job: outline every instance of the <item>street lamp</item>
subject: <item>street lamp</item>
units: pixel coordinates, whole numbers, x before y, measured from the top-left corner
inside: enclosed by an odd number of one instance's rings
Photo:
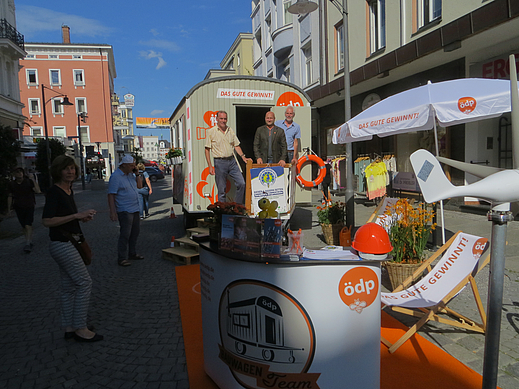
[[[329,0],[343,15],[343,43],[344,89],[345,122],[351,119],[351,104],[350,81],[349,61],[348,40],[348,21],[347,0],[342,0],[342,4],[337,0]],[[347,142],[345,147],[346,161],[346,192],[345,196],[346,210],[346,226],[355,226],[354,204],[353,175],[352,144]],[[319,7],[316,3],[306,0],[298,0],[288,8],[288,12],[295,14],[303,14],[315,11]]]
[[[46,104],[53,99],[52,98],[47,101],[45,99],[45,89],[49,90],[56,94],[58,97],[62,96],[63,100],[58,104],[66,106],[70,106],[75,105],[70,102],[67,95],[58,93],[52,89],[47,87],[43,84],[41,84],[42,102],[44,125],[46,143],[47,165],[48,169],[49,181],[50,185],[52,182],[52,177],[50,173],[51,169],[51,160],[49,139],[46,112]]]
[[[85,112],[82,112],[77,114],[78,120],[78,130],[77,130],[79,142],[80,165],[80,170],[82,186],[82,190],[85,190],[85,177],[84,172],[83,151],[82,141],[81,130],[81,122],[85,123],[86,121],[87,116]]]
[[[348,13],[347,0],[343,0],[341,5],[338,0],[330,0],[333,5],[343,14],[343,49],[344,89],[345,124],[351,119],[351,103],[350,80],[349,58],[348,35]],[[355,227],[355,217],[353,181],[353,166],[352,143],[348,142],[345,147],[346,161],[346,191],[345,195],[346,211],[346,225]]]

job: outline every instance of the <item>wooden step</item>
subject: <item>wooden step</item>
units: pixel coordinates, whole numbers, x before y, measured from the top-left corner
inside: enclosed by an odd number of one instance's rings
[[[213,223],[212,222],[205,220],[207,219],[202,218],[201,219],[197,219],[197,227],[202,228],[209,228],[209,225]]]
[[[196,259],[199,257],[199,253],[192,249],[184,248],[185,247],[177,247],[167,248],[162,250],[162,255],[163,259],[169,260],[187,265],[190,265],[192,259]]]
[[[187,237],[177,238],[175,239],[174,244],[175,247],[191,247],[197,251],[198,253],[198,250],[199,244],[190,238],[186,236]]]
[[[209,234],[209,230],[208,228],[194,227],[195,228],[190,228],[186,230],[189,235],[190,236],[194,234]]]

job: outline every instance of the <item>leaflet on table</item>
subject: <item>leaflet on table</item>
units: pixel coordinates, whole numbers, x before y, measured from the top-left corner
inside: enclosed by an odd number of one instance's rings
[[[279,258],[281,253],[281,248],[282,230],[281,232],[282,220],[280,219],[265,219],[263,222],[263,238],[261,248],[261,256],[267,258]]]
[[[232,251],[234,244],[234,231],[235,215],[231,215],[223,214],[222,217],[222,224],[220,240],[220,244],[219,248],[225,250]]]
[[[334,249],[332,250],[328,249],[324,250],[310,250],[305,248],[301,257],[301,260],[361,260],[361,259],[354,250],[338,250]]]

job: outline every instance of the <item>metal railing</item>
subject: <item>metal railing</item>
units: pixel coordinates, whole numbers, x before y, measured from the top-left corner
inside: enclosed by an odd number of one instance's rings
[[[10,40],[18,46],[23,50],[25,50],[24,45],[24,35],[20,34],[12,25],[9,24],[5,18],[0,19],[0,39],[5,38]]]

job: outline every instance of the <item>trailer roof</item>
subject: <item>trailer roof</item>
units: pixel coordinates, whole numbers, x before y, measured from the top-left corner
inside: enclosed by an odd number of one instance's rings
[[[305,97],[307,101],[311,100],[304,90],[298,86],[287,82],[272,78],[259,76],[246,76],[238,75],[236,76],[226,76],[208,79],[200,82],[191,88],[185,96],[181,100],[174,111],[170,116],[169,120],[171,121],[178,111],[183,105],[186,99],[190,97],[196,90],[207,84],[212,84],[210,83],[232,80],[243,80],[260,81],[264,81],[277,84],[282,84],[293,89],[295,89],[299,92]]]

